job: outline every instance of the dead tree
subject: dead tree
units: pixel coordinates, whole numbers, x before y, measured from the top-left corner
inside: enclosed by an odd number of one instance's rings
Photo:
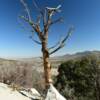
[[[32,40],[36,43],[40,45],[41,45],[41,50],[43,55],[42,59],[43,58],[44,71],[45,81],[45,85],[46,89],[48,87],[51,82],[52,84],[51,73],[51,65],[49,60],[50,56],[51,55],[53,54],[65,46],[65,43],[66,41],[70,36],[73,30],[71,27],[69,30],[63,39],[60,39],[54,46],[48,47],[48,34],[50,33],[48,33],[51,26],[56,23],[60,22],[62,19],[63,18],[56,19],[58,20],[53,20],[52,18],[55,14],[60,12],[61,5],[57,6],[56,8],[46,7],[45,6],[44,10],[41,10],[37,5],[35,1],[34,0],[34,5],[39,12],[39,16],[38,16],[36,21],[32,19],[32,17],[30,13],[30,9],[28,7],[27,2],[26,4],[25,0],[20,0],[22,4],[23,5],[25,10],[27,14],[27,18],[26,16],[20,16],[21,20],[22,19],[30,25],[32,29],[32,33],[33,32],[35,33],[33,34],[31,37]],[[33,35],[35,34],[38,36],[39,41],[34,39],[34,36]],[[42,27],[40,26],[43,25]]]

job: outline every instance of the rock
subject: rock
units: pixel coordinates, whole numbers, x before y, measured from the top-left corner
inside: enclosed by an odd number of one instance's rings
[[[0,83],[0,100],[44,100],[36,89],[33,88],[29,89],[24,89],[20,91],[14,90],[12,89],[14,88],[8,87],[10,86],[3,83]],[[50,84],[50,88],[48,90],[47,95],[45,100],[66,100],[54,87],[52,84]]]
[[[52,84],[50,84],[50,88],[48,90],[47,95],[45,100],[66,100],[55,88]]]
[[[41,96],[37,90],[33,88],[30,89],[21,91],[20,92],[21,94],[33,100],[41,100],[42,97]]]
[[[24,90],[22,95],[21,91],[13,90],[13,88],[12,88],[7,85],[3,83],[0,83],[0,100],[36,100],[37,99],[38,100],[40,98],[40,94],[34,89],[31,89],[31,92],[25,91]],[[26,95],[25,96],[25,94],[26,94]],[[39,96],[39,97],[38,98],[38,96]]]

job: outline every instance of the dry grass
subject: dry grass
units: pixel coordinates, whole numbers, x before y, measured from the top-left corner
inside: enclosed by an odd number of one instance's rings
[[[3,61],[1,62],[0,63],[0,82],[2,82],[10,85],[15,84],[14,86],[18,86],[22,87],[20,86],[27,88],[31,88],[31,87],[35,88],[40,91],[43,90],[43,86],[44,86],[43,82],[42,78],[43,80],[43,74],[39,72],[32,68],[33,65],[28,63],[17,61]]]

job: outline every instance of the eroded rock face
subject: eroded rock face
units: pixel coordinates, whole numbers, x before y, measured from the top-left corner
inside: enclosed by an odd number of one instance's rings
[[[19,92],[22,92],[22,91],[20,91],[14,90],[7,85],[3,83],[0,83],[0,100],[33,100],[37,99],[38,100],[40,98],[40,94],[34,89],[32,89],[32,92],[31,89],[30,90],[31,92],[27,91],[24,91],[23,89],[23,93],[23,94]],[[35,97],[35,95],[36,95],[36,96]]]

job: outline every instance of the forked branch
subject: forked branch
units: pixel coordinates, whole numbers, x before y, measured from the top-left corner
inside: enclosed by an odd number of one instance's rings
[[[40,41],[35,40],[31,35],[30,37],[34,43],[35,42],[37,44],[42,45]]]
[[[49,53],[51,55],[59,50],[65,46],[65,43],[71,35],[73,31],[73,27],[71,28],[70,28],[66,36],[65,35],[65,39],[64,37],[61,41],[57,42],[60,43],[54,46],[56,47],[52,46],[54,47],[51,47],[55,49],[53,50]],[[58,46],[58,47],[55,46],[59,45]]]
[[[28,22],[28,24],[35,27],[35,23],[31,20],[30,20],[24,16],[19,16],[20,18],[27,22]]]
[[[46,9],[43,10],[42,8],[42,11],[35,0],[33,0],[33,4],[37,11],[39,12],[43,19],[43,23],[45,26],[46,22]]]
[[[34,24],[34,22],[29,20],[29,19],[23,16],[20,16],[20,18],[21,18],[27,22],[34,30],[37,34],[40,40],[42,41],[43,36],[41,30],[40,31],[40,26],[36,24]]]
[[[58,19],[51,22],[50,25],[52,25],[63,21],[63,20],[62,16],[61,18],[58,18]]]
[[[24,7],[25,10],[28,16],[28,19],[31,21],[32,18],[31,17],[30,11],[27,4],[24,0],[20,0],[20,1]]]
[[[61,38],[56,44],[48,48],[49,51],[57,47],[58,47],[58,46],[61,42]]]

